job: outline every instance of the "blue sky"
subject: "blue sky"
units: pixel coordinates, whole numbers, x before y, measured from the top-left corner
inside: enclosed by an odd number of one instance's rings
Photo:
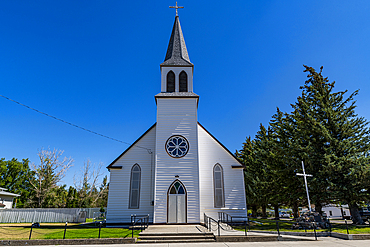
[[[160,92],[160,64],[164,59],[176,11],[167,7],[176,1],[121,1],[117,0],[55,1],[8,1],[0,1],[0,94],[67,121],[97,132],[129,143],[133,142],[156,121],[156,109],[154,95]],[[294,103],[306,78],[303,72],[303,63],[317,69],[324,65],[323,75],[336,82],[336,90],[360,90],[357,100],[357,114],[370,120],[370,77],[369,68],[370,48],[370,1],[274,1],[199,1],[185,0],[177,3],[185,8],[179,10],[180,20],[190,58],[194,66],[194,92],[200,95],[198,118],[200,123],[233,152],[241,147],[246,137],[255,135],[260,123],[267,124],[278,107],[284,111],[290,111],[290,104]],[[48,147],[63,150],[65,155],[74,159],[74,167],[70,169],[63,183],[72,184],[74,175],[88,158],[94,164],[103,163],[105,167],[126,149],[128,145],[100,137],[47,117],[0,97],[0,156],[6,159],[17,158],[28,158],[37,164],[37,150]]]

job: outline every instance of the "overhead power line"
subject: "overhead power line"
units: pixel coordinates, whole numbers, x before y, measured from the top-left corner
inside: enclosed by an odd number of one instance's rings
[[[29,109],[37,112],[44,115],[49,117],[67,124],[83,130],[99,136],[128,145],[132,145],[132,144],[127,142],[116,139],[102,134],[96,132],[85,128],[72,123],[43,112],[31,107],[14,100],[2,95],[0,95],[2,97],[17,104],[25,107]],[[138,145],[133,145],[139,148],[145,149],[150,152],[150,149],[143,147],[142,147]]]

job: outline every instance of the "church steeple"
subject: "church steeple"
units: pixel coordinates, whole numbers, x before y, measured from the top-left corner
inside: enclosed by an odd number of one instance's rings
[[[164,62],[160,64],[161,72],[161,93],[166,93],[169,97],[175,92],[177,96],[180,95],[188,95],[189,93],[193,93],[193,71],[194,65],[190,61],[180,23],[177,11],[178,8],[184,8],[177,6],[177,1],[175,6],[169,6],[176,9],[176,14],[175,21],[173,25],[172,31],[165,58]]]
[[[193,65],[190,61],[185,42],[181,28],[179,18],[180,17],[176,16],[171,35],[166,55],[165,59],[161,66],[174,66],[189,67],[193,67]]]

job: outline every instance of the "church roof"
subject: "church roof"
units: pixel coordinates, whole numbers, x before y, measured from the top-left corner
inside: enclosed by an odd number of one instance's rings
[[[198,125],[207,133],[216,141],[219,145],[235,159],[240,165],[241,166],[232,166],[232,168],[245,168],[245,166],[233,153],[229,150],[216,138],[203,126],[198,122]]]
[[[156,122],[129,147],[119,156],[108,166],[107,167],[108,170],[113,169],[122,169],[122,166],[115,166],[116,161],[117,161],[123,156],[133,147],[150,131],[156,126]],[[220,146],[236,160],[240,165],[233,165],[232,168],[245,168],[245,165],[230,151],[216,138],[203,126],[198,122],[198,124],[201,128],[205,130],[205,132],[209,134],[209,136],[215,140]]]
[[[162,92],[155,95],[156,104],[158,98],[197,98],[199,102],[199,95],[196,94],[192,92]]]
[[[166,55],[165,59],[161,66],[191,66],[192,68],[193,64],[190,61],[185,43],[185,42],[181,28],[179,18],[180,17],[176,16],[171,35]]]
[[[117,161],[126,153],[140,141],[146,134],[156,126],[156,123],[155,123],[143,134],[130,146],[119,156],[108,166],[106,167],[108,170],[113,169],[122,169],[122,166],[114,166],[115,162]]]
[[[199,98],[199,95],[196,94],[192,92],[162,92],[155,95],[156,98],[165,97],[176,97]]]

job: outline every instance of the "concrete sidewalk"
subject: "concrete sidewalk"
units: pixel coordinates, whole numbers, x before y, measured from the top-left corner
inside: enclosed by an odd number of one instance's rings
[[[128,244],[106,245],[94,245],[97,246],[102,246],[109,247],[107,246],[116,247],[139,247],[137,246],[147,247],[151,246],[156,247],[189,247],[193,246],[198,247],[265,247],[263,246],[270,247],[274,246],[283,247],[311,247],[315,246],[320,247],[333,247],[337,246],[344,247],[366,247],[370,246],[370,240],[343,240],[327,237],[323,237],[316,241],[288,241],[266,242],[234,242],[230,243],[226,242],[224,243],[220,242],[206,243],[173,243],[151,244]],[[47,245],[49,246],[44,245],[38,247],[76,247],[76,245]],[[91,245],[78,245],[81,247],[91,247]]]

